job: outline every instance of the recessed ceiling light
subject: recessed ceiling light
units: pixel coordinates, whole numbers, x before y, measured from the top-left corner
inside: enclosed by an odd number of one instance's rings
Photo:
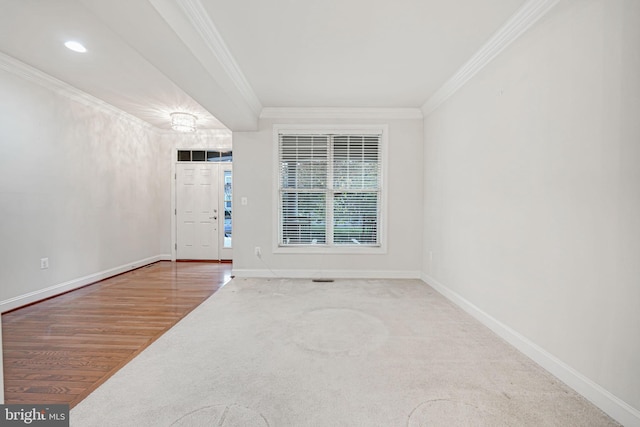
[[[66,43],[65,41],[65,46],[69,49],[76,52],[83,53],[87,52],[87,49],[80,43],[76,41],[67,41]]]

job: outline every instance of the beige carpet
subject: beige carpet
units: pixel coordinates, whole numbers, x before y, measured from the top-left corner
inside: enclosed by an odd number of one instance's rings
[[[618,424],[422,282],[415,280],[338,280],[332,283],[314,283],[309,280],[235,279],[189,315],[71,411],[71,426],[291,426],[295,427],[374,426],[606,426]]]

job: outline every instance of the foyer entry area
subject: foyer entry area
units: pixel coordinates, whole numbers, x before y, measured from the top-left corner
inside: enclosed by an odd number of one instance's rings
[[[194,262],[160,262],[113,277],[50,299],[3,314],[2,319],[5,395],[5,404],[69,404],[72,408],[231,279],[232,263]]]

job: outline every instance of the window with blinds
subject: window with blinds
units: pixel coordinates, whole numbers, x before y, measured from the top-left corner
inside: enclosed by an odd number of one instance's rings
[[[313,245],[336,246],[380,246],[380,235],[379,230],[381,198],[381,135],[299,134],[278,134],[279,153],[279,246],[302,246]]]

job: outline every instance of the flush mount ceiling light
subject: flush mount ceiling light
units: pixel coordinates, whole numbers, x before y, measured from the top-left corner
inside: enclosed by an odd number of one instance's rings
[[[63,44],[67,47],[67,48],[73,51],[80,53],[85,53],[88,51],[87,50],[84,45],[76,41],[68,41]]]
[[[182,132],[196,132],[196,116],[188,113],[180,112],[175,112],[170,114],[171,120],[171,129]]]

